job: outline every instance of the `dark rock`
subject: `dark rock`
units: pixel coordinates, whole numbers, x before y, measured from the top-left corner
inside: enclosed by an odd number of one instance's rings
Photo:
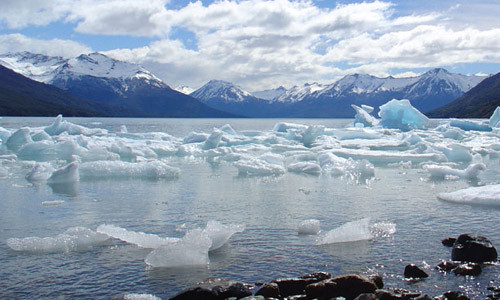
[[[307,285],[305,289],[306,296],[310,299],[328,299],[339,296],[337,287],[337,283],[329,279]]]
[[[450,291],[443,294],[444,298],[444,299],[451,300],[469,300],[469,298],[463,294],[459,292],[455,291]]]
[[[403,298],[402,296],[398,295],[396,295],[388,291],[379,289],[375,291],[375,294],[379,300],[402,300]]]
[[[331,274],[326,272],[313,272],[315,273],[311,273],[300,276],[299,278],[305,279],[312,278],[316,279],[319,281],[332,278],[331,277]]]
[[[369,276],[369,279],[376,285],[378,289],[382,289],[384,287],[383,280],[382,276],[381,276],[377,274],[375,275],[373,275]]]
[[[400,297],[400,299],[412,299],[420,296],[422,294],[419,292],[412,292],[405,289],[400,288],[396,288],[395,290],[394,288],[394,293],[399,295],[395,295]]]
[[[444,246],[451,247],[453,246],[456,240],[456,238],[455,238],[450,237],[446,238],[441,241]]]
[[[449,261],[441,261],[435,268],[438,270],[446,272],[449,272],[455,268],[459,265],[460,265],[460,263]]]
[[[253,295],[252,294],[252,293],[248,287],[242,283],[240,282],[236,282],[232,284],[225,288],[224,287],[218,292],[219,298],[226,299],[226,298],[235,297],[238,299]]]
[[[484,262],[495,261],[497,258],[497,251],[488,239],[482,236],[474,236],[467,234],[461,234],[455,242],[453,246],[452,253],[452,260],[458,261],[477,262]]]
[[[354,299],[356,300],[378,300],[377,296],[375,294],[369,293],[365,293],[361,294]]]
[[[469,263],[465,264],[462,264],[453,269],[453,272],[457,275],[466,275],[477,276],[481,274],[482,270],[481,266],[479,264],[473,263]]]
[[[185,290],[170,299],[173,300],[186,300],[199,299],[214,300],[218,300],[218,296],[216,292],[211,289],[204,287],[193,287]]]
[[[333,296],[341,296],[347,299],[354,299],[359,295],[365,293],[372,293],[378,288],[368,277],[352,274],[338,276],[330,280],[336,283],[336,288],[339,294]]]
[[[280,298],[280,291],[278,285],[275,283],[268,283],[266,284],[265,284],[257,291],[255,295],[259,295],[263,296],[267,298]]]
[[[427,278],[429,275],[414,264],[410,264],[406,266],[404,272],[404,277],[407,278],[419,279],[423,278]]]
[[[266,298],[262,296],[250,296],[242,298],[239,300],[265,300]]]
[[[496,292],[500,292],[500,286],[491,286],[487,287],[487,290]]]
[[[315,278],[289,278],[285,279],[279,279],[272,281],[278,285],[281,297],[286,297],[296,295],[301,295],[305,294],[305,287],[310,284],[318,282],[319,280]]]
[[[413,299],[416,300],[431,300],[433,299],[426,294],[419,296]]]
[[[307,300],[308,298],[304,295],[296,295],[288,297],[287,296],[286,300]]]

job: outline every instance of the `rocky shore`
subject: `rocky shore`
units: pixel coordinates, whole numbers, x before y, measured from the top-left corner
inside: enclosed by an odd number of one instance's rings
[[[382,300],[405,299],[423,300],[428,299],[438,299],[461,300],[470,299],[469,296],[457,291],[449,291],[442,294],[430,296],[417,291],[410,291],[400,288],[384,289],[383,277],[379,275],[368,276],[356,274],[346,274],[333,277],[330,273],[323,272],[315,272],[295,278],[283,278],[264,283],[247,284],[231,280],[217,279],[207,280],[185,290],[170,299],[173,300],[213,300],[236,299],[248,300],[281,299],[296,300],[315,299],[324,300],[328,299],[367,300],[378,299]],[[456,238],[447,238],[442,240],[443,246],[452,247],[451,260],[443,260],[435,268],[442,272],[453,273],[457,276],[478,276],[482,271],[482,267],[489,267],[488,262],[493,262],[497,260],[497,251],[490,241],[482,236],[475,236],[468,234],[464,234]],[[412,281],[425,280],[429,275],[417,266],[410,263],[402,270],[405,280]],[[491,286],[486,289],[486,299],[500,299],[500,287]]]

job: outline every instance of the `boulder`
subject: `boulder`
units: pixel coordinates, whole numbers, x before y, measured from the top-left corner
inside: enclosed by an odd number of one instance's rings
[[[194,287],[189,288],[183,291],[170,299],[173,300],[183,300],[198,299],[217,300],[221,299],[234,298],[238,299],[253,295],[252,293],[246,285],[242,283],[228,280],[218,279],[211,279],[201,283]]]
[[[463,294],[459,292],[455,291],[450,291],[443,294],[444,298],[444,299],[451,300],[469,300],[469,298]]]
[[[348,274],[346,275],[338,276],[330,280],[336,283],[336,287],[338,294],[337,296],[341,296],[347,299],[354,299],[361,294],[366,293],[373,293],[377,288],[376,284],[368,278],[364,276],[352,274]]]
[[[337,283],[331,280],[332,279],[328,279],[319,282],[310,284],[306,286],[305,290],[306,296],[310,299],[328,299],[339,296],[337,287]]]
[[[377,286],[378,289],[382,289],[384,286],[383,279],[381,275],[375,274],[377,275],[372,275],[368,278]]]
[[[480,236],[474,236],[467,234],[463,234],[458,237],[453,246],[451,255],[453,261],[480,262],[484,262],[495,261],[497,258],[497,252],[495,248],[492,244],[486,237]]]
[[[385,290],[378,290],[374,292],[378,300],[402,300],[404,299],[403,296],[399,295],[395,295],[395,294]]]
[[[356,300],[378,300],[377,296],[375,294],[369,293],[365,293],[361,294],[354,299]]]
[[[453,246],[456,240],[456,238],[455,238],[450,237],[446,238],[441,241],[444,246],[451,247]]]
[[[410,264],[406,266],[404,272],[404,277],[407,278],[418,279],[427,278],[429,275],[414,264]]]
[[[464,275],[477,276],[481,274],[482,270],[481,266],[479,264],[475,263],[469,263],[465,264],[462,264],[453,269],[453,272],[457,275]]]
[[[446,272],[450,272],[451,271],[459,265],[461,264],[457,262],[447,261],[441,261],[435,268],[438,270]]]
[[[181,292],[175,296],[169,299],[172,300],[184,300],[199,299],[214,300],[218,300],[218,296],[216,292],[211,289],[204,287],[191,287]]]
[[[305,279],[312,278],[316,279],[319,281],[332,278],[331,277],[331,274],[326,272],[313,272],[315,273],[311,273],[300,276],[299,278]]]
[[[258,291],[257,291],[255,295],[259,295],[268,298],[280,298],[280,291],[278,286],[277,283],[268,283],[263,285],[262,286]]]
[[[287,297],[295,295],[301,295],[305,294],[305,287],[310,284],[318,282],[319,280],[315,278],[288,278],[284,279],[279,279],[272,281],[278,285],[281,297]]]

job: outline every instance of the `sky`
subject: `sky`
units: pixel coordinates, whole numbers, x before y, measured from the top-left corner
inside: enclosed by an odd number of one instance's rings
[[[348,74],[361,73],[379,76],[415,76],[435,67],[442,67],[452,72],[467,74],[492,74],[500,72],[500,0],[335,1],[321,0],[124,0],[0,0],[0,53],[27,51],[69,58],[91,52],[100,52],[114,58],[142,65],[171,86],[186,85],[197,89],[211,79],[225,80],[236,84],[249,91],[255,91],[281,86],[289,87],[309,82],[330,83]]]

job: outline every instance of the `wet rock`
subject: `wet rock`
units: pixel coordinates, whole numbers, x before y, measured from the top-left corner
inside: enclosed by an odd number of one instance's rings
[[[277,284],[278,283],[269,283],[265,284],[257,291],[255,295],[258,295],[263,296],[267,298],[279,298],[281,297],[279,288]]]
[[[419,296],[413,299],[416,300],[431,300],[433,299],[426,294]]]
[[[279,279],[272,281],[278,285],[281,297],[286,297],[296,295],[301,295],[305,294],[305,287],[310,284],[318,282],[319,280],[315,278],[289,278],[285,279]]]
[[[234,297],[238,299],[253,295],[252,294],[252,293],[248,287],[242,283],[241,282],[237,282],[232,284],[231,284],[227,287],[223,287],[220,289],[218,289],[218,295],[220,299],[224,299]]]
[[[286,300],[307,300],[308,298],[304,295],[294,295],[296,296],[291,296],[286,298]]]
[[[359,295],[365,293],[373,293],[378,287],[368,278],[364,276],[352,274],[338,276],[330,280],[336,283],[336,287],[338,294],[333,296],[341,296],[347,299],[354,299]]]
[[[375,275],[373,275],[369,276],[369,279],[375,284],[378,289],[382,289],[384,287],[383,280],[382,276],[381,276],[377,274]]]
[[[338,295],[337,283],[331,280],[331,279],[329,280],[325,280],[307,285],[305,289],[306,296],[310,299],[329,299],[340,295]]]
[[[378,299],[376,295],[371,293],[365,293],[361,294],[354,299],[356,300],[376,300]]]
[[[459,292],[455,291],[450,291],[443,294],[444,298],[444,299],[451,300],[469,300],[469,298],[463,294]]]
[[[181,292],[175,296],[169,299],[174,300],[186,300],[199,299],[214,300],[218,300],[218,296],[216,292],[211,289],[204,287],[191,287]]]
[[[456,238],[455,238],[450,237],[446,238],[441,241],[444,246],[451,247],[453,246],[456,240]]]
[[[461,234],[455,242],[453,246],[452,253],[452,260],[458,261],[477,262],[484,262],[495,261],[497,258],[497,252],[495,248],[487,238],[482,236],[474,236],[467,234]]]
[[[241,300],[265,300],[266,298],[262,296],[249,296],[245,297],[240,299]]]
[[[299,278],[305,279],[312,278],[316,279],[319,281],[332,278],[331,277],[331,274],[326,272],[313,272],[315,273],[311,273],[300,276]]]
[[[449,261],[441,261],[435,268],[438,270],[446,272],[450,272],[451,271],[459,265],[460,265],[460,263]]]
[[[405,299],[400,295],[397,295],[388,291],[384,290],[376,290],[375,293],[377,299],[382,300],[401,300]]]
[[[491,286],[487,287],[487,290],[496,292],[500,292],[500,286]]]
[[[401,297],[400,299],[412,299],[420,296],[422,294],[418,292],[412,292],[408,290],[399,288],[395,288],[397,289],[394,289],[394,293],[399,295],[395,295]]]
[[[465,264],[462,264],[453,269],[453,272],[457,275],[464,275],[477,276],[481,274],[482,270],[481,266],[479,264],[473,263],[469,263]]]
[[[410,264],[406,266],[404,272],[404,277],[407,278],[419,279],[426,278],[429,276],[428,274],[415,265],[414,264]]]

